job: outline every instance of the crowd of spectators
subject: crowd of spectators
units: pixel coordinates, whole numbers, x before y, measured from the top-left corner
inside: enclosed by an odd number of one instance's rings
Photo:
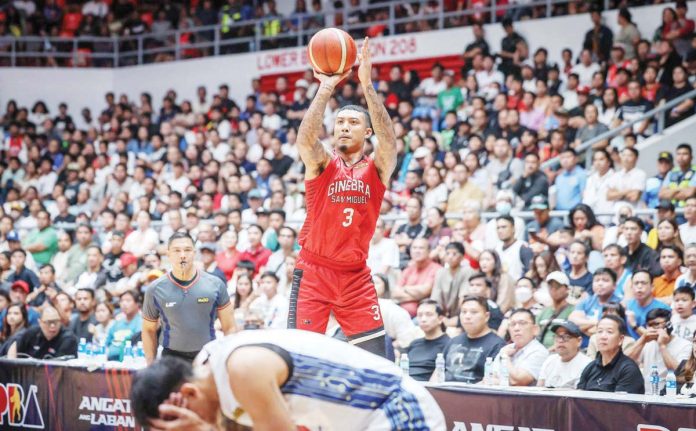
[[[691,142],[659,153],[653,177],[636,167],[641,153],[634,147],[655,130],[650,118],[615,138],[596,143],[587,154],[577,151],[584,142],[694,88],[696,61],[693,21],[686,19],[686,3],[678,2],[676,9],[666,7],[657,40],[650,42],[631,22],[630,10],[621,9],[622,32],[615,35],[602,24],[601,12],[593,10],[584,46],[564,51],[565,64],[549,65],[543,47],[527,61],[526,43],[508,19],[503,20],[506,35],[496,56],[480,25],[472,26],[477,41],[465,48],[466,65],[462,71],[445,70],[435,63],[431,76],[421,77],[394,65],[387,80],[374,80],[393,119],[399,152],[397,168],[385,197],[367,262],[373,273],[387,333],[395,351],[409,353],[414,377],[429,379],[438,352],[444,352],[448,380],[499,383],[501,375],[484,376],[486,358],[492,358],[492,369],[508,369],[510,385],[538,385],[643,393],[649,368],[656,364],[662,376],[675,368],[680,386],[690,382],[696,369],[694,299],[696,276],[696,179]],[[187,232],[196,240],[199,270],[212,273],[227,283],[239,329],[283,327],[297,250],[297,231],[305,213],[303,170],[296,147],[297,128],[317,87],[310,71],[293,84],[280,76],[274,92],[263,92],[255,79],[251,94],[238,105],[223,83],[212,96],[204,85],[188,100],[169,90],[158,108],[147,92],[137,100],[108,93],[101,113],[73,112],[65,103],[52,113],[41,100],[26,108],[9,101],[1,118],[3,134],[0,162],[0,354],[58,357],[74,353],[79,337],[107,344],[111,358],[119,358],[126,341],[136,342],[143,323],[139,311],[143,291],[168,270],[166,240],[175,232]],[[364,103],[360,88],[350,80],[340,88],[327,107],[321,140],[330,145],[334,116],[340,105]],[[668,125],[694,115],[693,98],[668,111]],[[659,223],[633,215],[640,208],[655,209]],[[559,156],[560,168],[541,169],[541,163]],[[485,222],[480,214],[490,209],[499,215]],[[550,217],[552,209],[569,211],[567,217]],[[519,216],[520,209],[534,212],[532,221]],[[589,171],[579,163],[584,156],[593,162]],[[367,152],[379,143],[368,141]]]
[[[295,0],[293,9],[282,14],[275,0],[171,0],[165,1],[137,0],[11,0],[0,7],[0,52],[12,48],[8,38],[23,36],[58,37],[101,37],[100,41],[81,40],[77,47],[78,59],[51,55],[51,53],[70,53],[75,49],[71,40],[48,39],[24,41],[16,46],[16,50],[49,54],[44,56],[25,56],[16,61],[23,66],[64,66],[72,64],[114,67],[114,59],[98,58],[90,59],[90,53],[119,53],[119,65],[135,64],[137,57],[131,53],[140,47],[155,52],[143,56],[142,60],[147,63],[212,55],[212,40],[221,40],[221,53],[246,52],[251,50],[295,46],[298,42],[297,32],[301,31],[309,35],[321,28],[351,26],[350,34],[356,38],[405,33],[438,29],[438,13],[461,13],[449,16],[441,23],[446,27],[469,25],[474,22],[491,22],[491,15],[485,9],[493,5],[489,0],[402,1],[376,0]],[[514,20],[547,16],[546,5],[530,6],[528,1],[498,0],[494,4],[503,8],[496,13],[495,20],[509,18]],[[573,0],[551,5],[550,16],[586,13],[595,2]],[[613,1],[608,2],[609,7],[645,5],[661,2],[656,0]],[[140,46],[133,38],[117,42],[108,38],[118,36],[146,36]],[[654,38],[665,36],[671,41],[679,36],[672,28],[662,34],[655,34]],[[637,33],[629,29],[621,33],[625,41],[632,42]],[[255,48],[247,37],[262,36],[261,46]],[[602,37],[602,48],[608,54],[612,42]],[[390,18],[400,20],[392,27],[387,24]],[[627,48],[628,59],[634,54],[632,48]],[[176,45],[182,49],[176,56],[173,50]],[[393,3],[393,17],[387,3]],[[202,30],[194,30],[202,26],[208,26]],[[211,26],[219,26],[219,30],[213,30]],[[0,59],[5,64],[10,59]]]

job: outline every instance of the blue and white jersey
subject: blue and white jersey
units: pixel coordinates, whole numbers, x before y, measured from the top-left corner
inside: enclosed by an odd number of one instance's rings
[[[435,401],[423,386],[408,376],[402,376],[401,370],[391,362],[350,344],[311,332],[289,329],[284,330],[245,331],[213,341],[205,345],[196,362],[206,355],[214,376],[223,414],[232,420],[246,426],[253,426],[251,420],[236,400],[230,387],[226,363],[232,352],[239,347],[250,345],[266,345],[285,352],[290,371],[288,379],[280,389],[289,407],[295,425],[311,431],[400,430],[445,430],[444,415]]]

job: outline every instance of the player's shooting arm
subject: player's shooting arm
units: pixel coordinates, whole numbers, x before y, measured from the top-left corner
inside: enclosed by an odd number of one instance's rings
[[[296,429],[293,423],[288,406],[279,388],[289,377],[288,366],[279,355],[266,348],[253,346],[239,348],[232,353],[227,361],[227,366],[232,392],[244,411],[248,413],[253,422],[253,430],[258,431],[291,431]]]
[[[329,161],[329,154],[319,140],[319,138],[323,125],[323,117],[328,102],[332,95],[337,84],[350,74],[350,70],[344,74],[328,76],[315,72],[315,77],[320,81],[320,85],[315,96],[306,112],[298,130],[297,145],[300,156],[307,169],[306,175],[310,178],[318,176]]]
[[[360,64],[358,73],[361,84],[367,103],[373,130],[378,139],[378,143],[375,149],[375,163],[383,183],[388,186],[390,178],[396,166],[397,158],[396,139],[394,130],[391,119],[387,111],[376,92],[371,79],[371,56],[368,43],[369,39],[365,38],[359,58]]]

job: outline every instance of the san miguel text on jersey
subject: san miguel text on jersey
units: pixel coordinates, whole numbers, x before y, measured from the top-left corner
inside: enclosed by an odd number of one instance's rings
[[[370,186],[362,181],[357,179],[350,179],[346,180],[337,180],[330,184],[328,190],[328,196],[332,203],[365,204],[366,204],[370,198]],[[348,194],[344,192],[355,192],[360,193],[357,195],[353,193]]]

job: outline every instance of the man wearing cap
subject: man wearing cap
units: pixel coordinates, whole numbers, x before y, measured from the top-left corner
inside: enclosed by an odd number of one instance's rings
[[[257,222],[257,210],[262,207],[263,201],[263,192],[259,189],[255,188],[250,190],[247,196],[247,203],[248,207],[242,211],[242,224],[253,224]]]
[[[309,87],[308,81],[304,79],[300,79],[295,82],[295,99],[285,115],[289,121],[288,127],[298,128],[309,107],[310,101],[307,96],[307,91]]]
[[[217,246],[214,242],[206,242],[202,243],[198,246],[198,250],[201,258],[202,265],[201,269],[219,278],[224,283],[228,282],[227,281],[223,272],[217,266],[216,260]]]
[[[31,291],[40,284],[38,276],[32,271],[25,266],[27,254],[23,249],[20,248],[13,251],[11,255],[11,264],[14,269],[7,278],[7,283],[12,283],[19,280],[26,282]]]
[[[122,277],[114,284],[110,284],[107,288],[110,294],[114,297],[119,296],[127,291],[135,289],[140,278],[140,274],[138,274],[138,260],[132,253],[124,253],[120,256],[119,260],[122,273]]]
[[[547,358],[542,365],[537,386],[553,388],[562,388],[575,389],[578,381],[584,369],[592,360],[579,351],[582,341],[582,332],[576,324],[564,319],[559,321],[554,321],[551,327],[551,331],[555,334],[554,347],[554,353]]]
[[[540,251],[546,248],[548,237],[563,227],[563,223],[560,219],[550,217],[549,205],[546,196],[540,194],[532,198],[530,208],[534,213],[534,219],[527,224],[526,232],[528,241],[533,249]]]
[[[686,203],[686,199],[694,195],[696,191],[696,177],[694,167],[692,164],[692,148],[690,144],[686,143],[682,143],[677,146],[676,153],[676,166],[668,176],[659,193],[659,199],[671,199],[675,205],[679,207],[684,207]]]
[[[540,333],[538,338],[546,348],[550,348],[554,346],[554,334],[553,325],[559,319],[566,320],[574,310],[574,306],[567,302],[569,291],[570,280],[566,274],[560,271],[554,271],[546,277],[550,296],[553,302],[551,306],[546,307],[536,316],[536,322],[540,329]]]
[[[203,271],[197,270],[194,263],[195,251],[193,239],[187,233],[175,233],[168,241],[168,257],[173,269],[152,283],[145,292],[142,314],[143,319],[142,330],[143,348],[148,365],[154,361],[158,347],[157,328],[160,321],[162,329],[161,341],[164,355],[178,357],[191,362],[206,342],[215,340],[215,321],[219,318],[223,334],[227,334],[233,331],[235,327],[231,304],[223,275],[222,279]],[[211,252],[213,261],[215,254]]]
[[[668,178],[673,167],[673,157],[671,152],[667,151],[663,151],[658,154],[657,173],[653,176],[647,179],[646,184],[645,192],[643,195],[643,200],[648,208],[658,208],[659,212],[658,204],[664,199],[659,198],[659,194],[666,178]],[[669,199],[665,199],[664,200],[669,201]]]
[[[27,298],[29,293],[29,286],[24,280],[19,280],[11,283],[9,295],[11,303],[18,303],[25,304],[26,310],[27,308],[29,326],[35,325],[38,322],[39,314],[33,307],[28,306]],[[7,309],[0,311],[0,331],[2,328]]]
[[[11,253],[17,250],[23,250],[21,242],[21,238],[17,230],[12,230],[7,234],[6,238],[7,246],[7,250]],[[31,271],[36,272],[37,266],[35,261],[31,253],[25,253],[25,261],[24,266]]]

